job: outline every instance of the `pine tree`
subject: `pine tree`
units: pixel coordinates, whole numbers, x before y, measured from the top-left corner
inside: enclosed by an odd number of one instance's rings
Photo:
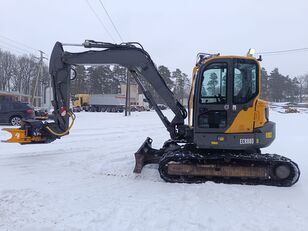
[[[92,67],[88,68],[88,74],[90,90],[90,94],[117,94],[119,89],[118,88],[120,81],[116,78],[112,72],[110,65],[100,65],[102,66]]]
[[[265,68],[262,68],[261,71],[261,98],[267,100],[269,99],[269,77],[267,72]]]
[[[120,82],[126,82],[126,76],[127,70],[126,68],[119,65],[114,65],[112,69],[112,74],[114,78],[115,79]]]
[[[183,105],[184,99],[184,98],[188,98],[189,92],[189,80],[187,74],[183,73],[182,72],[181,70],[177,68],[176,70],[172,72],[172,76],[171,78],[175,79],[175,83],[174,92],[176,99],[178,99]]]
[[[269,92],[269,98],[271,101],[278,102],[283,101],[284,97],[284,89],[285,81],[284,76],[282,76],[279,72],[278,68],[275,68],[270,74],[268,82],[270,91]]]
[[[80,66],[77,66],[75,70],[76,70],[77,75],[75,80],[71,81],[71,91],[72,95],[79,94],[85,94],[89,93],[89,83],[86,73],[86,68],[82,65],[78,65]]]
[[[182,78],[182,74],[181,70],[177,68],[176,70],[172,72],[172,77],[175,81],[174,94],[176,98],[180,101],[182,97],[181,96],[183,95],[184,89],[183,91],[184,87],[184,82]]]
[[[210,80],[209,79],[207,86],[208,84],[208,88],[207,89],[209,93],[209,95],[213,96],[216,95],[216,87],[218,84],[218,78],[217,74],[213,72],[214,73],[211,73],[209,78]]]
[[[159,73],[162,77],[166,83],[169,89],[172,90],[174,87],[174,83],[171,79],[171,74],[170,70],[165,66],[161,65],[158,67],[158,71]]]

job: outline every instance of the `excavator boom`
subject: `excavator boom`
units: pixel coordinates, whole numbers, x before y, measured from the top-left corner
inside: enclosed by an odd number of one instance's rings
[[[152,105],[169,132],[172,139],[183,139],[185,135],[184,119],[186,118],[187,114],[185,109],[175,98],[173,94],[167,86],[165,82],[158,72],[149,54],[141,48],[131,43],[121,44],[119,45],[115,44],[91,41],[88,40],[82,45],[87,48],[98,48],[104,50],[90,50],[85,52],[77,53],[64,52],[62,44],[59,42],[56,43],[53,50],[50,61],[50,72],[53,81],[54,99],[55,112],[61,111],[61,107],[69,108],[70,90],[70,70],[72,65],[101,64],[118,64],[127,68],[139,85],[145,96]],[[165,102],[175,115],[171,122],[165,117],[157,105],[154,99],[150,93],[142,83],[141,78],[149,83]],[[56,113],[59,125],[67,130],[68,122],[67,117],[63,118],[59,113]]]

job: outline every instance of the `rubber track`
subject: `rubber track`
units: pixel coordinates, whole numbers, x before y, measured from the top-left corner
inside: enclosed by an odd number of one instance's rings
[[[275,154],[263,154],[255,153],[251,154],[227,153],[216,153],[200,154],[189,150],[179,149],[179,150],[168,152],[161,159],[159,165],[159,171],[160,175],[165,181],[173,183],[202,183],[208,181],[219,183],[253,185],[264,185],[286,187],[294,185],[298,180],[300,175],[300,171],[296,163],[286,157]],[[167,166],[169,162],[177,162],[189,164],[213,164],[237,166],[266,166],[270,168],[270,175],[269,179],[234,177],[190,176],[181,175],[183,176],[168,175],[167,170]],[[289,177],[285,179],[280,179],[275,176],[274,171],[276,166],[282,164],[290,166],[291,172]]]

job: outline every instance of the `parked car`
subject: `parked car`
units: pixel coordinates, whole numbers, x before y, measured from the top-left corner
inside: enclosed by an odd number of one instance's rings
[[[26,103],[21,102],[17,101],[5,100],[1,100],[0,103],[0,123],[10,124],[14,126],[20,126],[21,124],[22,119],[34,119],[35,117],[34,109]]]
[[[34,108],[35,118],[37,120],[45,120],[49,119],[48,109],[40,108]]]

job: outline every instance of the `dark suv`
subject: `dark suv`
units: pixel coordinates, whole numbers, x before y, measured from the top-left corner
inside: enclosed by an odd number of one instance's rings
[[[33,108],[28,105],[27,103],[23,103],[18,101],[4,100],[0,100],[0,123],[4,123],[8,124],[9,123],[14,126],[20,126],[22,118],[23,119],[34,119],[35,115]]]

